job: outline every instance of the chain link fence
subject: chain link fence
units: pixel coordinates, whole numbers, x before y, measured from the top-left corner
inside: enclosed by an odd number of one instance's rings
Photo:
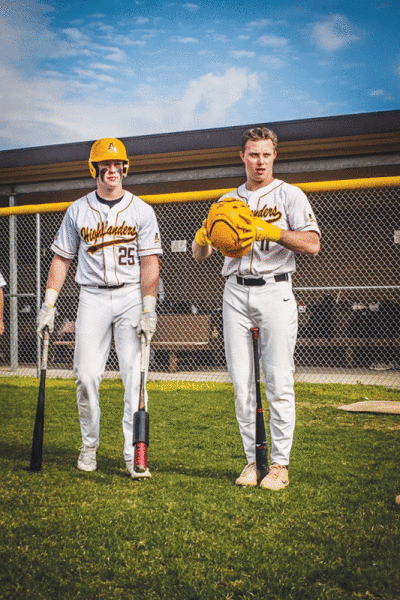
[[[295,356],[297,381],[381,384],[400,388],[400,187],[380,188],[308,193],[322,232],[322,248],[318,257],[297,255],[297,270],[293,283],[299,314],[299,330]],[[224,282],[221,273],[223,257],[218,253],[200,265],[191,257],[191,243],[211,204],[211,200],[154,205],[160,229],[164,253],[161,262],[161,280],[159,292],[157,333],[152,343],[149,378],[228,381],[223,344],[222,297]],[[5,292],[5,333],[0,338],[0,375],[37,375],[40,362],[40,348],[36,335],[36,316],[44,296],[48,270],[52,259],[50,246],[65,213],[61,212],[0,217],[0,233],[4,246],[0,259],[0,270],[8,283]],[[78,301],[78,288],[74,280],[76,264],[72,263],[68,277],[57,302],[55,331],[51,340],[48,370],[50,376],[73,377],[74,324]],[[104,377],[118,377],[118,359],[112,346]]]

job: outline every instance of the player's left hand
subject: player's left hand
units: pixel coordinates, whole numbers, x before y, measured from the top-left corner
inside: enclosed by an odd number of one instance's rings
[[[146,339],[146,343],[150,343],[151,339],[156,331],[157,320],[157,316],[156,312],[150,311],[143,311],[140,320],[139,324],[136,329],[138,335],[144,334]]]
[[[55,311],[56,311],[55,307],[52,307],[45,303],[43,303],[41,308],[38,314],[37,321],[37,334],[39,338],[43,339],[43,332],[47,327],[50,334],[54,331]]]
[[[255,231],[255,240],[257,241],[266,240],[271,241],[278,242],[281,236],[281,229],[275,225],[264,221],[259,217],[254,217]]]

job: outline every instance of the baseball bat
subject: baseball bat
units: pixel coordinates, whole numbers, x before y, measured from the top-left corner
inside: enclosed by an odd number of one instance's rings
[[[47,326],[43,333],[43,343],[41,367],[39,388],[35,421],[33,435],[31,452],[30,471],[35,472],[41,471],[42,467],[43,440],[44,426],[45,391],[45,389],[49,343],[49,332]]]
[[[259,328],[255,327],[250,329],[252,337],[253,347],[254,368],[256,393],[256,446],[255,450],[256,454],[256,464],[258,475],[258,480],[259,482],[268,474],[268,449],[264,418],[261,396],[260,383],[259,354],[259,350],[258,346],[259,342]]]
[[[149,417],[148,413],[145,409],[146,370],[146,338],[142,333],[141,340],[140,369],[140,386],[138,411],[134,412],[133,423],[133,445],[135,446],[134,459],[134,468],[138,473],[142,473],[146,471],[148,463],[147,450],[149,443]]]

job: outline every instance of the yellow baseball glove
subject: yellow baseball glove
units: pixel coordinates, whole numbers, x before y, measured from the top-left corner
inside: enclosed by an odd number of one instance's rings
[[[243,202],[235,198],[225,198],[211,206],[206,222],[206,228],[207,236],[213,246],[219,250],[224,256],[233,257],[240,257],[246,255],[250,250],[252,242],[255,240],[255,227],[253,214],[249,207]]]

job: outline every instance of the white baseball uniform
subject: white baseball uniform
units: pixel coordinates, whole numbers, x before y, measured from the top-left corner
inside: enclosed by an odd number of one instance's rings
[[[103,376],[113,334],[124,388],[124,411],[122,423],[124,436],[124,460],[133,460],[133,414],[138,408],[140,381],[140,340],[135,329],[139,322],[142,312],[142,298],[140,282],[140,257],[162,254],[159,229],[153,208],[137,197],[125,191],[122,199],[115,204],[104,201],[100,202],[95,191],[71,203],[51,248],[57,254],[68,259],[78,258],[76,281],[80,287],[79,303],[76,323],[74,368],[77,378],[77,399],[83,445],[91,447],[99,444],[100,420],[99,386]]]
[[[0,288],[6,286],[6,282],[3,277],[1,273],[0,274]]]
[[[222,273],[226,278],[223,300],[223,314],[225,347],[228,370],[234,387],[236,415],[245,453],[248,463],[255,463],[255,434],[256,404],[251,327],[258,327],[260,331],[260,349],[267,398],[270,410],[271,462],[288,466],[293,438],[295,419],[294,374],[294,354],[297,332],[297,306],[292,290],[291,275],[295,270],[295,253],[275,242],[259,241],[253,243],[250,252],[241,258],[225,258]],[[237,197],[247,204],[255,215],[283,229],[301,231],[313,231],[320,233],[313,211],[305,194],[298,188],[275,178],[269,185],[255,191],[249,191],[244,184],[232,193],[227,194],[222,197]],[[254,285],[260,282],[264,279],[264,285]]]

